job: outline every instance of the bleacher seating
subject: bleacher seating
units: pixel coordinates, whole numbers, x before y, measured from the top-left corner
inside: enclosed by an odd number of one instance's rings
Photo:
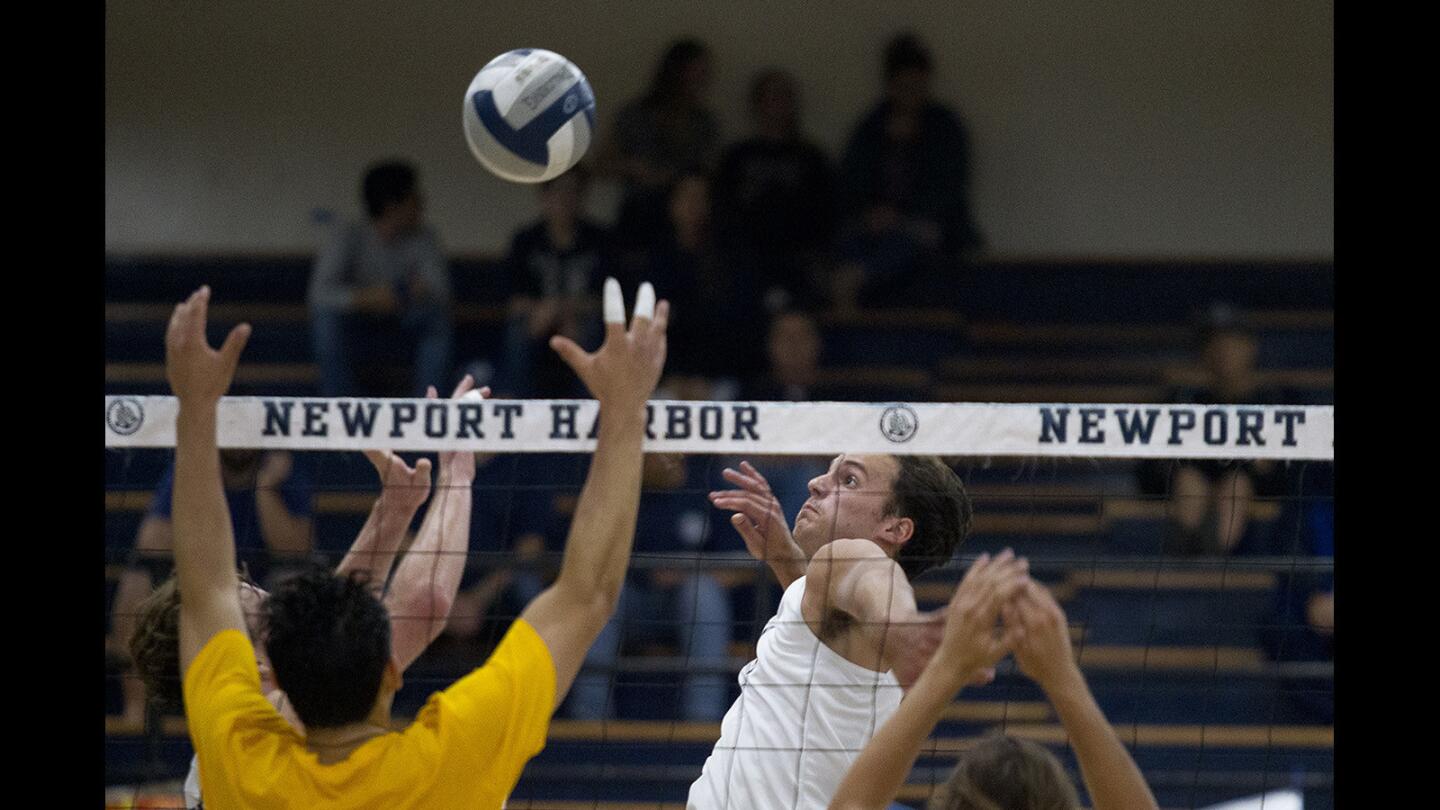
[[[960,469],[976,500],[975,530],[964,554],[1009,548],[1053,563],[1036,573],[1054,588],[1070,615],[1080,659],[1102,708],[1133,748],[1163,807],[1190,807],[1291,784],[1304,789],[1307,809],[1333,804],[1333,730],[1286,696],[1299,691],[1333,700],[1333,676],[1322,667],[1297,674],[1278,668],[1262,656],[1254,635],[1272,591],[1273,576],[1241,564],[1159,571],[1155,560],[1165,503],[1139,495],[1128,465],[968,459]],[[825,346],[820,390],[838,400],[1156,402],[1173,385],[1194,377],[1195,302],[1226,301],[1260,336],[1260,365],[1268,379],[1312,403],[1333,402],[1333,268],[1330,264],[1226,264],[1151,266],[1140,263],[992,263],[970,268],[960,280],[960,311],[924,310],[822,316]],[[171,306],[203,281],[216,289],[212,340],[243,318],[256,326],[239,378],[253,390],[282,395],[311,395],[316,377],[304,306],[309,256],[186,259],[110,258],[106,268],[106,391],[165,394],[162,337]],[[542,799],[547,807],[678,807],[718,733],[718,725],[673,722],[682,658],[663,645],[626,652],[652,661],[616,676],[623,720],[597,724],[555,721],[546,750],[531,763],[512,798],[512,807]],[[1033,683],[1004,667],[994,684],[965,692],[941,723],[900,799],[918,805],[976,736],[997,728],[1047,744],[1074,771],[1063,732]],[[107,783],[180,778],[191,754],[181,718],[165,718],[149,734],[107,718]],[[168,451],[106,452],[106,562],[123,563]],[[451,264],[458,301],[456,363],[493,356],[500,346],[504,318],[495,263],[471,257]],[[316,531],[322,551],[342,551],[362,523],[375,485],[367,465],[314,459]],[[443,662],[421,658],[396,706],[411,711],[448,677]],[[949,596],[959,570],[929,574],[915,589],[923,607],[937,608]],[[1281,511],[1275,502],[1260,501],[1250,516],[1258,531],[1273,530]],[[737,654],[749,655],[759,626],[736,629]]]

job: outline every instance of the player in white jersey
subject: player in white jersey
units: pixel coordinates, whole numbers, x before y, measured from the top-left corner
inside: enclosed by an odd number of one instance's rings
[[[761,808],[768,810],[824,810],[853,760],[899,705],[902,689],[915,681],[936,649],[944,630],[944,612],[920,613],[909,580],[949,559],[968,532],[973,510],[960,478],[936,456],[842,455],[834,459],[828,471],[809,482],[810,495],[790,530],[764,477],[747,462],[723,475],[740,489],[710,493],[715,507],[735,512],[731,519],[753,556],[767,562],[785,589],[779,610],[762,631],[755,658],[739,675],[741,694],[722,720],[721,735],[688,797],[690,810]]]

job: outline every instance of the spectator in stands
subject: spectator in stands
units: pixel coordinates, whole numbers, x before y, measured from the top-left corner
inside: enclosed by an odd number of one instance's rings
[[[1286,483],[1284,471],[1267,459],[1241,463],[1218,460],[1208,461],[1148,461],[1139,466],[1142,493],[1168,496],[1172,526],[1165,540],[1166,553],[1184,555],[1211,555],[1244,552],[1259,539],[1244,543],[1251,526],[1250,511],[1255,498],[1282,495]],[[1170,402],[1202,404],[1279,404],[1290,400],[1286,393],[1264,384],[1255,368],[1258,350],[1256,339],[1222,311],[1212,321],[1205,331],[1201,353],[1203,367],[1197,377],[1175,386],[1169,397]]]
[[[677,323],[668,366],[675,375],[700,375],[709,378],[738,378],[760,364],[763,350],[755,337],[764,331],[763,310],[759,307],[760,293],[752,266],[740,256],[722,254],[713,237],[711,191],[707,177],[696,169],[683,172],[668,192],[668,234],[640,257],[630,282],[647,277],[660,289],[666,289],[675,311],[685,314]]]
[[[1269,613],[1259,625],[1261,646],[1273,661],[1334,661],[1334,568],[1312,570],[1303,560],[1289,570],[1278,574]],[[1290,499],[1279,522],[1284,528],[1285,542],[1276,545],[1275,552],[1288,556],[1333,558],[1335,550],[1334,527],[1334,465],[1312,463],[1305,466],[1298,478],[1300,499]],[[1312,679],[1282,679],[1280,693],[1310,721],[1330,723],[1334,720],[1334,693],[1318,688]]]
[[[935,293],[949,291],[943,273],[937,278],[925,278],[939,272],[943,264],[982,247],[983,241],[969,210],[970,159],[967,135],[956,113],[931,98],[933,64],[929,52],[914,35],[902,34],[891,41],[884,55],[885,98],[856,126],[846,146],[841,167],[842,210],[847,222],[840,246],[843,265],[836,278],[835,295],[840,306],[853,306],[862,293],[867,302],[882,302],[931,281]]]
[[[834,176],[829,160],[817,146],[801,136],[798,93],[794,77],[779,68],[763,70],[752,82],[749,99],[753,125],[753,136],[730,147],[721,160],[715,179],[715,204],[720,237],[730,251],[752,255],[766,291],[767,304],[814,306],[817,302],[811,286],[821,275],[834,233]]]
[[[220,452],[222,480],[233,523],[238,558],[257,582],[266,583],[273,563],[298,562],[313,551],[313,516],[310,479],[289,453],[230,449]],[[107,648],[122,658],[129,658],[124,648],[136,629],[136,615],[141,604],[151,593],[156,579],[165,577],[170,570],[173,545],[171,514],[174,471],[173,462],[163,475],[137,533],[132,564],[121,573],[114,601],[112,634],[107,638]],[[140,682],[128,677],[122,680],[126,720],[137,722],[143,718],[145,702]]]
[[[818,381],[819,361],[823,345],[819,328],[812,316],[798,311],[779,312],[771,318],[766,345],[767,366],[764,373],[750,379],[744,389],[744,398],[753,401],[811,401]],[[787,518],[795,516],[809,496],[808,482],[825,471],[829,464],[829,457],[778,456],[766,462],[768,481]]]
[[[732,616],[730,597],[715,572],[688,565],[686,559],[707,550],[716,533],[710,505],[692,492],[703,477],[704,460],[674,455],[646,454],[635,539],[636,558],[670,555],[677,557],[674,568],[641,568],[632,570],[623,590],[619,609],[592,646],[585,662],[588,669],[575,680],[570,701],[571,718],[593,720],[614,716],[612,689],[613,673],[602,671],[616,663],[626,641],[678,640],[679,654],[696,672],[686,676],[681,695],[681,720],[713,723],[722,717],[728,704],[730,674],[725,670],[731,634]]]
[[[710,58],[708,48],[698,39],[680,39],[669,46],[658,65],[646,95],[619,110],[606,164],[621,178],[624,188],[616,234],[625,249],[643,248],[664,235],[668,191],[687,168],[711,166],[719,143],[719,125],[704,101],[710,82]]]
[[[600,281],[609,274],[609,237],[603,228],[584,217],[584,200],[589,178],[584,166],[578,166],[539,186],[541,220],[515,233],[508,258],[510,299],[505,344],[505,363],[495,387],[500,396],[519,398],[565,398],[583,395],[574,377],[544,345],[551,335],[562,334],[585,346],[599,344],[601,320],[594,317]]]
[[[391,161],[371,166],[363,179],[362,194],[368,220],[338,227],[316,258],[308,295],[315,357],[320,367],[320,392],[327,397],[359,394],[355,368],[356,355],[362,348],[371,353],[380,346],[375,335],[398,334],[414,346],[413,382],[408,395],[422,397],[429,382],[449,377],[453,338],[452,297],[448,266],[436,233],[422,221],[423,203],[415,168],[405,162]]]
[[[1061,721],[1095,810],[1154,810],[1158,805],[1142,774],[1093,697],[1073,655],[1066,616],[1047,589],[1016,570],[1013,560],[984,555],[971,567],[948,606],[943,641],[890,720],[877,731],[851,767],[829,804],[830,810],[881,810],[888,807],[907,778],[925,741],[948,706],[977,673],[1013,652],[1020,671],[1038,683]],[[929,810],[976,810],[980,808],[1038,808],[1076,810],[1081,807],[1074,787],[1059,760],[1035,742],[995,734],[964,753],[949,778],[928,803]],[[1003,618],[1003,632],[996,633],[996,620]]]

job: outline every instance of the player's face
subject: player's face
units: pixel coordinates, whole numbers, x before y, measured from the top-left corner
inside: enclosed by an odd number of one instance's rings
[[[256,652],[256,661],[260,675],[262,690],[268,692],[276,688],[270,666],[260,639],[260,620],[263,603],[268,596],[267,592],[247,582],[241,582],[239,596],[242,612],[245,617],[246,628]]]
[[[844,538],[874,539],[883,525],[885,508],[890,501],[899,467],[895,459],[887,455],[842,455],[833,460],[828,471],[808,482],[810,497],[795,518],[793,537],[808,557],[833,540]]]

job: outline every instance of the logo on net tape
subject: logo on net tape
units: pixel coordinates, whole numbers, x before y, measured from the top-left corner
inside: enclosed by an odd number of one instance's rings
[[[131,398],[120,398],[113,400],[106,408],[106,422],[110,430],[119,435],[131,435],[138,431],[144,422],[144,408],[138,400]]]
[[[893,405],[884,411],[880,419],[880,429],[885,438],[894,443],[902,443],[912,439],[918,429],[918,417],[915,411],[907,405]]]

